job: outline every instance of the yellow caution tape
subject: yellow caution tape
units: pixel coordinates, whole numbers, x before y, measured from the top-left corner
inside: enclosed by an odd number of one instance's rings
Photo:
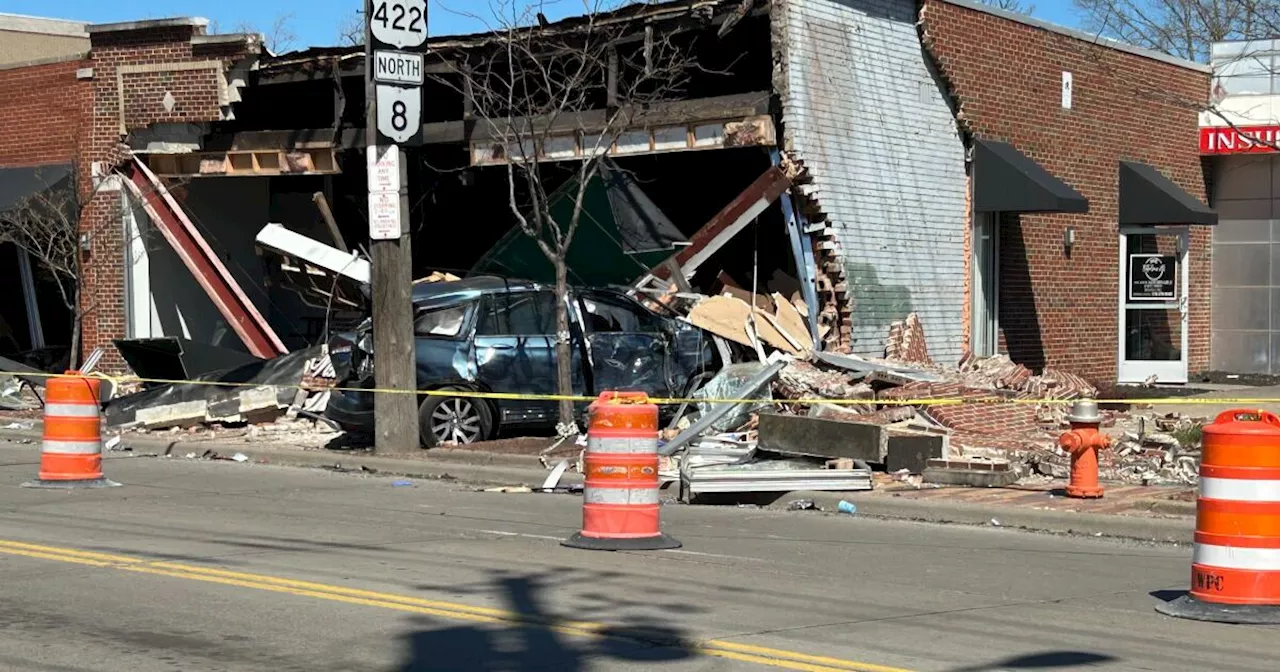
[[[223,388],[307,389],[322,392],[329,390],[336,392],[361,392],[375,394],[411,394],[418,397],[459,397],[477,399],[496,399],[500,401],[595,402],[597,397],[581,397],[570,394],[530,394],[507,392],[476,392],[448,389],[412,390],[381,388],[310,387],[300,384],[289,385],[246,383],[226,383],[216,380],[172,380],[161,378],[139,378],[135,376],[113,376],[99,372],[81,375],[30,373],[25,371],[0,371],[0,375],[10,375],[22,378],[81,378],[85,375],[110,381],[118,387],[124,383],[208,385]],[[965,404],[1031,404],[1035,406],[1069,406],[1075,399],[1014,399],[993,395],[988,397],[969,398],[957,397],[930,399],[770,399],[766,403],[787,403],[809,406],[816,403],[827,403],[833,406],[961,406]],[[1168,404],[1172,406],[1233,406],[1256,407],[1260,404],[1280,404],[1280,398],[1232,399],[1183,398],[1126,399],[1096,399],[1097,403],[1128,404]],[[674,398],[651,397],[648,402],[662,406],[675,406],[682,403],[762,403],[762,399]]]
[[[97,372],[78,375],[0,371],[0,375],[33,378],[70,378],[95,377],[110,381],[118,387],[123,383],[184,384],[223,387],[290,389],[305,389],[318,392],[331,391],[384,394],[408,394],[425,397],[452,397],[500,400],[595,402],[599,397],[568,395],[487,392],[458,390],[407,390],[384,388],[357,388],[334,386],[305,386],[301,384],[263,384],[247,382],[231,382],[113,376]],[[1002,405],[1072,405],[1076,400],[1037,399],[1033,398],[1014,399],[993,395],[975,398],[885,399],[840,399],[818,398],[784,399],[672,398],[650,397],[647,402],[657,405],[672,405],[702,403],[720,404],[731,403],[749,404],[764,403],[807,405],[819,404],[842,405],[911,406]],[[1280,398],[1136,398],[1132,399],[1096,399],[1097,404],[1155,405],[1237,405],[1245,407],[1256,407],[1260,405],[1280,405]]]

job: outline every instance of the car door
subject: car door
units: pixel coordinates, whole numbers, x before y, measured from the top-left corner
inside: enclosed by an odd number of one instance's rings
[[[608,391],[642,391],[654,396],[671,396],[667,358],[667,338],[660,319],[626,296],[606,292],[582,292],[579,296],[583,328],[591,360],[593,393]]]
[[[476,373],[469,357],[469,349],[466,338],[468,334],[467,329],[476,306],[474,301],[450,306],[430,308],[416,308],[414,325],[416,377],[419,390],[453,384],[465,384],[475,379]]]
[[[516,394],[557,395],[555,340],[555,296],[550,290],[493,293],[486,295],[481,301],[473,345],[473,359],[476,363],[479,383],[493,392]],[[555,424],[557,404],[553,401],[522,399],[502,399],[497,402],[500,424],[539,425]],[[575,363],[575,392],[580,393],[584,389],[580,360]]]

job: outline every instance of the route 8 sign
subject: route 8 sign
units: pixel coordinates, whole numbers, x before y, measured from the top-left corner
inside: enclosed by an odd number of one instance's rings
[[[377,125],[379,133],[399,144],[404,144],[422,132],[421,109],[422,96],[420,87],[404,87],[378,83],[376,87],[377,115]]]
[[[427,41],[427,0],[366,0],[366,14],[371,39],[366,47],[366,76],[375,80],[376,124],[380,144],[416,145],[421,143],[423,102],[422,95],[423,67]]]

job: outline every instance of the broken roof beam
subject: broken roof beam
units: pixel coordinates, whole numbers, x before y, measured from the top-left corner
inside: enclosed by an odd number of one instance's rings
[[[302,260],[326,270],[366,285],[370,284],[371,272],[369,262],[353,252],[346,252],[296,232],[290,230],[279,224],[269,222],[256,236],[257,244],[270,250]]]
[[[761,214],[791,186],[792,180],[783,169],[777,166],[772,166],[767,170],[696,233],[691,238],[690,245],[675,256],[686,278],[692,278],[699,267],[741,231],[753,220]],[[664,280],[669,277],[668,268],[660,265],[650,272],[651,276]]]
[[[166,187],[137,156],[121,169],[126,177],[125,181],[134,197],[141,203],[150,218],[251,354],[259,358],[270,359],[289,352],[283,343],[170,193]]]
[[[658,103],[632,115],[631,126],[641,129],[669,125],[694,124],[703,121],[744,120],[769,114],[771,95],[767,90],[747,93]],[[215,134],[206,137],[203,144],[204,151],[251,151],[267,149],[301,149],[314,148],[355,149],[365,147],[365,131],[361,128],[345,128],[336,135],[332,129],[302,129],[287,131],[249,131],[230,134]],[[492,138],[483,120],[469,121],[455,120],[423,124],[424,144],[450,144],[482,141]],[[561,115],[552,123],[543,122],[548,133],[601,132],[610,118],[608,110],[600,109],[571,115]],[[525,123],[518,119],[514,123]]]

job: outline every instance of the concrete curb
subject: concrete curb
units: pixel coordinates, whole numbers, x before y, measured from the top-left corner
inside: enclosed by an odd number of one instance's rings
[[[999,527],[1063,534],[1112,537],[1162,542],[1191,543],[1195,524],[1183,502],[1159,502],[1151,511],[1183,514],[1175,518],[1164,518],[1084,513],[935,500],[918,500],[874,493],[800,492],[782,494],[770,508],[783,508],[796,499],[812,499],[823,511],[835,512],[841,499],[855,503],[861,516],[938,523],[993,526],[992,519],[999,521]],[[169,440],[151,437],[124,437],[122,444],[137,451],[176,456],[213,450],[226,457],[239,451],[257,463],[314,468],[340,466],[345,470],[360,472],[364,466],[381,475],[426,479],[450,478],[477,485],[541,485],[548,472],[536,457],[438,449],[407,457],[367,455],[363,453],[200,441]],[[39,429],[25,430],[0,430],[0,439],[40,439]],[[583,475],[567,472],[559,482],[563,485],[583,483]],[[119,453],[109,453],[107,459],[125,458]]]
[[[363,466],[381,475],[426,479],[453,479],[479,485],[512,485],[541,486],[548,473],[537,457],[488,453],[451,449],[435,449],[407,456],[385,455],[369,455],[361,451],[311,450],[288,447],[220,442],[215,440],[193,441],[177,438],[173,440],[158,437],[125,435],[120,445],[133,449],[136,454],[155,453],[164,456],[180,457],[190,453],[202,454],[211,449],[224,458],[240,452],[255,462],[274,465],[315,468],[331,468],[339,464],[343,471],[361,472]],[[27,430],[0,430],[0,440],[13,439],[39,440],[41,436],[39,429]],[[584,477],[576,473],[565,473],[560,481],[561,485],[581,484]],[[128,458],[128,453],[112,452],[105,455],[106,460]]]
[[[996,526],[992,521],[998,521],[1000,527],[1071,535],[1112,537],[1169,543],[1192,543],[1195,520],[1189,517],[1165,518],[1099,514],[933,500],[918,500],[871,493],[792,492],[779,499],[770,508],[783,508],[796,499],[810,499],[824,511],[837,512],[840,500],[847,500],[855,504],[859,515],[881,518],[939,523]]]

